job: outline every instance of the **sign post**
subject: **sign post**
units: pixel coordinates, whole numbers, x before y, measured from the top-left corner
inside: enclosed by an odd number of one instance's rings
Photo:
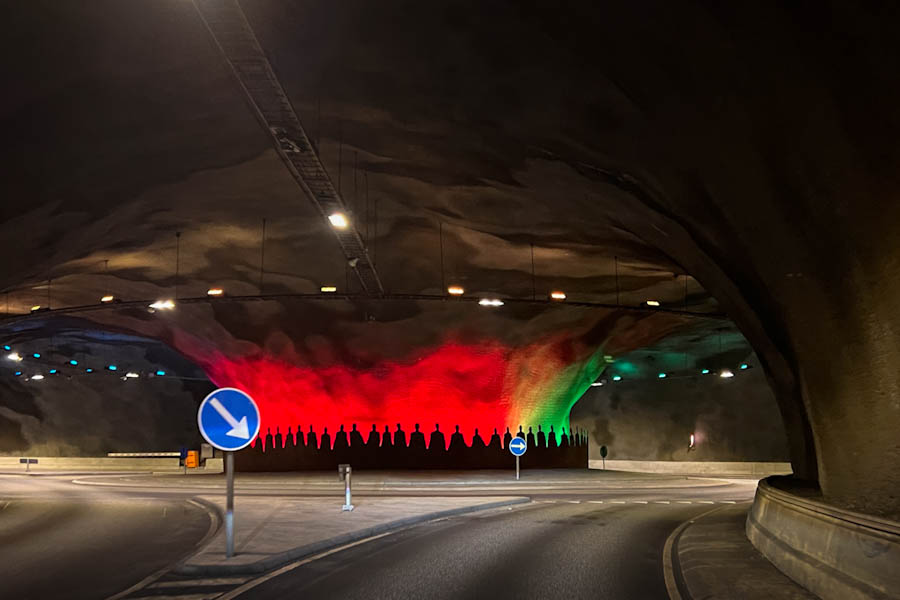
[[[605,459],[608,454],[608,450],[607,448],[604,444],[600,449],[600,454],[602,459],[603,469],[604,471],[605,469]]]
[[[225,517],[226,535],[226,557],[231,558],[234,554],[234,459],[233,452],[248,446],[257,435],[260,428],[260,415],[257,405],[247,393],[233,388],[221,388],[212,392],[202,401],[198,410],[198,424],[202,435],[210,445],[225,452],[226,498],[226,513]]]
[[[527,450],[527,445],[526,440],[519,437],[514,437],[509,444],[509,449],[516,459],[516,480],[520,480],[520,470],[519,459]]]

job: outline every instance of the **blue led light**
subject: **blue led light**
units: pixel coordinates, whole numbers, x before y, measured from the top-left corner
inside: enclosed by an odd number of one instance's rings
[[[110,365],[106,368],[111,371],[115,371],[117,370],[117,366],[115,365]]]
[[[11,346],[7,345],[5,345],[3,346],[4,350],[9,351],[11,350]]]
[[[619,375],[615,375],[612,377],[613,381],[619,381],[623,378]]]
[[[87,368],[86,371],[88,373],[92,373],[93,371],[93,369],[91,368]]]
[[[71,365],[76,366],[78,365],[78,363],[75,359],[69,361],[70,366]]]
[[[16,371],[15,374],[15,376],[20,376],[22,373],[22,371]]]
[[[41,358],[41,354],[39,353],[33,353],[33,357],[37,359]]]
[[[157,372],[156,370],[156,375],[159,376],[165,376],[166,374],[166,372],[162,370],[158,370]]]
[[[741,370],[744,370],[748,368],[748,364],[744,363],[745,364],[741,364],[740,367]]]
[[[702,369],[701,373],[704,374],[709,374],[710,372],[710,370],[708,369]]]
[[[659,373],[658,376],[658,378],[662,379],[667,377],[667,374],[665,373]]]
[[[51,374],[55,374],[57,373],[57,369],[52,369],[48,372]]]

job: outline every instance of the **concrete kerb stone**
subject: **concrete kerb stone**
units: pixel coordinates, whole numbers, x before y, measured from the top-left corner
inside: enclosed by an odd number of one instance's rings
[[[400,519],[343,534],[294,548],[250,564],[229,565],[225,564],[190,564],[190,557],[174,568],[173,572],[182,575],[205,576],[254,575],[261,574],[282,566],[290,562],[370,537],[424,522],[474,512],[532,502],[529,497],[521,497],[512,499],[449,509]]]

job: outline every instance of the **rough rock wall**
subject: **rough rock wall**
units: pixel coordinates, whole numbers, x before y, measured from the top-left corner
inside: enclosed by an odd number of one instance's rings
[[[773,392],[760,369],[752,369],[732,379],[721,379],[716,373],[660,380],[623,381],[590,388],[573,408],[571,416],[572,426],[585,428],[589,433],[591,458],[599,458],[599,446],[606,445],[609,451],[609,458],[641,460],[712,461],[786,461],[789,457],[787,440]],[[688,452],[689,436],[695,434],[695,450]]]

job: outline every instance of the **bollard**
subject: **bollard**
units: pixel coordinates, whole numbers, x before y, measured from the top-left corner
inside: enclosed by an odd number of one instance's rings
[[[352,470],[349,464],[340,464],[338,466],[339,478],[345,482],[345,502],[342,507],[342,511],[352,511],[354,507],[351,502],[351,476]]]

